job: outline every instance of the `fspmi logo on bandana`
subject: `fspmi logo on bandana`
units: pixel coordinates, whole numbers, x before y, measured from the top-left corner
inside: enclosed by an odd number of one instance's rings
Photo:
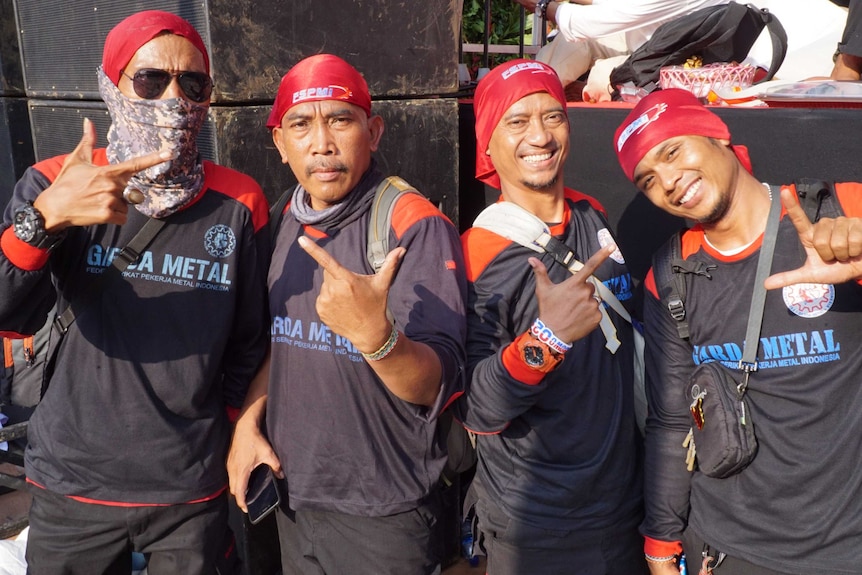
[[[347,100],[352,96],[352,92],[346,87],[334,85],[328,86],[312,87],[296,91],[292,96],[292,103],[296,103],[312,99],[328,99]]]
[[[814,318],[824,315],[832,307],[835,297],[835,289],[833,285],[827,284],[801,283],[784,287],[782,295],[787,308],[798,316],[805,318]]]
[[[236,247],[236,239],[234,233],[231,228],[225,225],[219,224],[211,227],[205,234],[204,243],[206,251],[215,258],[225,258],[231,255]]]

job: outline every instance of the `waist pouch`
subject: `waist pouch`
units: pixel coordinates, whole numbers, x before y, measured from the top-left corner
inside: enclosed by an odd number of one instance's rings
[[[691,431],[698,469],[707,476],[715,478],[726,478],[743,470],[755,457],[758,447],[753,423],[743,387],[736,379],[744,374],[732,371],[717,361],[702,364],[695,369],[687,385],[687,393],[692,402],[690,406],[693,422]]]

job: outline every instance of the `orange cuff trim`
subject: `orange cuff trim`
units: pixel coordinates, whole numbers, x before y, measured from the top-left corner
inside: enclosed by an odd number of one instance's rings
[[[676,555],[680,555],[683,551],[682,543],[679,541],[668,542],[655,539],[645,536],[644,539],[644,554],[656,557],[667,557]]]
[[[510,376],[527,385],[537,385],[543,380],[546,374],[535,370],[526,365],[520,355],[518,348],[518,342],[525,337],[530,337],[527,331],[518,337],[503,350],[502,355],[502,362],[504,367],[508,372]]]
[[[15,236],[13,228],[9,226],[0,236],[0,248],[12,264],[25,271],[35,271],[44,267],[48,260],[49,256],[48,250],[39,249],[22,241]]]

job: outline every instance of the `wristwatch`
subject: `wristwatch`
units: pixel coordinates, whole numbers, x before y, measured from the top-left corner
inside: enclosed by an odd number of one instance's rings
[[[535,15],[543,19],[543,20],[547,20],[547,10],[548,6],[552,0],[539,0],[535,8]]]
[[[545,343],[530,335],[526,337],[522,337],[518,342],[519,355],[526,365],[534,370],[546,373],[553,371],[557,366],[564,359],[564,355],[552,349]]]
[[[50,250],[63,239],[64,234],[48,234],[45,229],[45,223],[44,218],[40,212],[33,206],[33,203],[28,201],[14,213],[13,220],[13,226],[14,232],[17,238],[26,243],[37,248]]]

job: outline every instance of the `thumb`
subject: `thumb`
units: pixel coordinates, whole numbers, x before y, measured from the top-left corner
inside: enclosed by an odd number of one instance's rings
[[[89,163],[92,163],[93,151],[96,141],[96,134],[94,125],[88,118],[84,118],[83,123],[82,137],[72,154],[82,161]]]
[[[544,290],[552,283],[548,275],[546,267],[540,260],[534,257],[528,258],[528,262],[534,273],[536,284],[536,294]]]
[[[406,252],[405,247],[398,247],[388,253],[382,265],[376,274],[377,282],[384,285],[388,288],[393,282],[400,264]]]

